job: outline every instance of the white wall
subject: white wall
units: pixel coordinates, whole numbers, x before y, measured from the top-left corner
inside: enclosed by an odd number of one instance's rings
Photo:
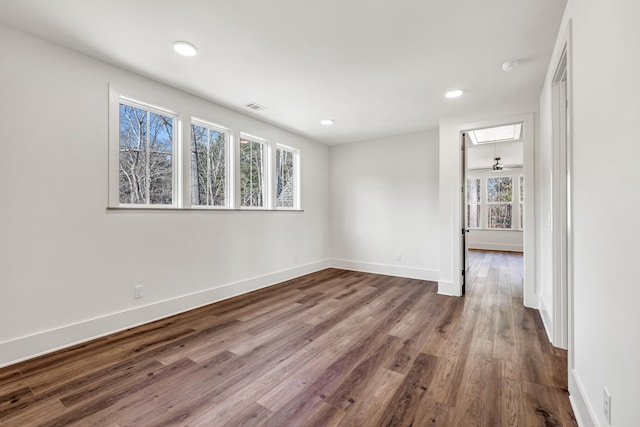
[[[611,425],[623,427],[640,425],[640,407],[637,402],[640,379],[640,311],[638,307],[640,288],[637,284],[638,240],[640,236],[633,213],[640,209],[640,194],[637,190],[640,174],[637,161],[640,156],[636,125],[640,116],[640,80],[638,74],[640,67],[640,28],[637,24],[640,6],[636,0],[570,0],[563,21],[560,36],[564,33],[572,20],[573,66],[572,100],[573,110],[573,186],[574,237],[573,340],[570,344],[570,390],[577,414],[585,426],[595,425],[607,426],[602,409],[603,388],[607,388],[612,396]],[[541,116],[550,115],[550,69],[541,98]],[[550,144],[550,133],[545,131],[542,142],[543,149]],[[541,196],[545,199],[551,196],[547,189]]]
[[[480,145],[473,145],[468,135],[465,137],[467,150],[467,160],[466,165],[468,169],[485,168],[491,168],[495,162],[496,157],[501,158],[500,163],[508,166],[519,165],[523,165],[523,141],[517,141],[489,143]]]
[[[523,232],[519,230],[500,230],[478,229],[470,229],[467,235],[467,245],[468,249],[488,250],[498,251],[523,252]]]
[[[540,311],[548,331],[552,334],[553,328],[553,256],[554,250],[553,245],[552,212],[553,206],[552,199],[553,195],[552,186],[553,177],[552,132],[552,99],[550,87],[553,71],[546,79],[545,88],[542,92],[540,100],[540,137],[537,143],[535,152],[537,181],[536,194],[537,205],[536,212],[536,221],[538,225],[536,237],[536,284],[540,292]],[[554,69],[557,64],[557,59],[555,54],[549,69]]]
[[[0,26],[0,138],[2,150],[0,157],[0,276],[0,365],[256,288],[328,266],[329,251],[328,147],[144,78]],[[108,83],[118,86],[124,93],[178,111],[230,127],[237,136],[242,131],[299,149],[302,161],[302,212],[107,211]],[[133,300],[133,284],[144,284],[144,299]]]
[[[332,266],[432,280],[438,280],[438,131],[421,133],[331,147],[331,244]],[[396,260],[397,254],[401,254],[401,261]]]

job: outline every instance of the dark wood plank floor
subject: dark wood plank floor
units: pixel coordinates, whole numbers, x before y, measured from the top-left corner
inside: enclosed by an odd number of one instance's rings
[[[576,426],[567,393],[566,353],[549,346],[538,313],[522,306],[522,256],[508,253],[471,252],[471,278],[465,299],[436,295],[436,283],[330,269],[94,341],[0,370],[0,426],[7,426],[317,426]]]

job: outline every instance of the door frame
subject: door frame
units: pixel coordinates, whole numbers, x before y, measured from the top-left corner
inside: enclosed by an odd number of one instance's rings
[[[573,204],[572,200],[573,176],[572,62],[571,39],[571,20],[567,29],[563,35],[558,52],[552,59],[551,64],[555,66],[551,82],[552,102],[551,114],[552,138],[552,213],[553,219],[552,236],[553,266],[552,264],[553,283],[552,330],[548,331],[553,345],[568,350],[568,364],[570,369],[574,368],[573,345],[573,250]]]
[[[463,134],[473,130],[517,123],[523,123],[522,137],[523,141],[523,170],[525,179],[524,204],[524,213],[525,223],[523,239],[524,253],[523,302],[526,307],[539,308],[539,292],[536,288],[535,279],[535,199],[534,147],[536,131],[533,112],[518,115],[498,117],[494,119],[465,124],[457,127],[459,141],[463,139]],[[464,219],[466,206],[462,206],[463,212],[459,217],[456,229],[458,234],[466,225]],[[464,265],[463,248],[458,259],[458,275]],[[462,280],[458,280],[458,295],[462,295]],[[465,155],[463,151],[459,151],[461,156]],[[463,189],[466,183],[462,182]],[[463,176],[466,171],[462,171]]]

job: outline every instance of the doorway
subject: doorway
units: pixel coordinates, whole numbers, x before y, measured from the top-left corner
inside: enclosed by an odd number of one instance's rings
[[[463,189],[461,199],[462,227],[462,272],[463,294],[468,284],[469,266],[469,249],[510,252],[522,255],[524,250],[525,208],[524,129],[523,121],[469,130],[462,134],[462,175]]]

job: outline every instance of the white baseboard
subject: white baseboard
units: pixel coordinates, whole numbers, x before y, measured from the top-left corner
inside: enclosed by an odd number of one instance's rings
[[[582,384],[575,370],[571,369],[569,371],[569,382],[570,402],[575,416],[579,426],[582,427],[599,427],[599,424],[595,415],[593,409],[586,398]]]
[[[397,265],[392,265],[366,262],[338,259],[330,259],[330,266],[334,268],[378,274],[432,281],[438,281],[438,271],[420,268]]]
[[[497,251],[516,252],[523,252],[523,245],[513,244],[496,243],[482,242],[469,242],[468,245],[468,249],[487,250]]]
[[[452,282],[446,281],[438,281],[438,294],[443,295],[461,297],[459,286]]]
[[[542,298],[540,298],[539,305],[539,311],[548,340],[554,345],[554,338],[551,332],[553,329],[553,322],[550,316],[549,310],[547,308]]]
[[[68,347],[113,333],[154,321],[187,311],[242,294],[321,270],[329,267],[329,260],[323,260],[288,269],[231,283],[225,285],[186,295],[90,319],[6,341],[0,343],[0,368],[41,355]]]

